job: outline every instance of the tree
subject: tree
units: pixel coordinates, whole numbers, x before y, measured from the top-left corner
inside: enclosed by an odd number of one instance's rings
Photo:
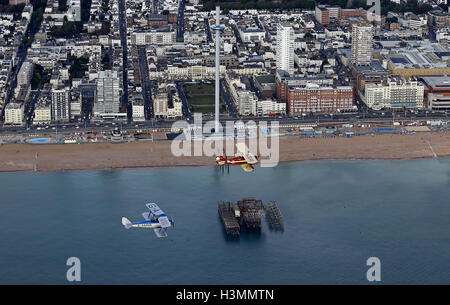
[[[89,59],[86,57],[79,57],[71,56],[68,60],[72,62],[72,64],[70,68],[69,67],[70,79],[77,78],[82,78],[87,70],[88,70],[88,66],[86,65],[89,63]]]
[[[110,57],[108,53],[105,53],[102,59],[102,62],[103,70],[107,70],[111,69],[110,64]]]

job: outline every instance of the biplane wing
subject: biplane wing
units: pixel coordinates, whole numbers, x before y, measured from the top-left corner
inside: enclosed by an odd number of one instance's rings
[[[172,227],[171,226],[171,224],[167,216],[163,216],[158,218],[158,222],[159,222],[162,228]]]
[[[164,215],[164,213],[159,207],[156,203],[147,203],[146,205],[148,209],[149,209],[151,214],[156,217],[163,215]]]
[[[159,238],[166,237],[168,236],[167,233],[166,229],[161,227],[162,228],[154,228],[155,235]]]
[[[252,154],[250,153],[246,144],[242,142],[237,142],[236,145],[237,150],[240,152],[249,165],[254,164],[256,164],[258,161],[256,157]]]
[[[250,172],[254,171],[254,167],[250,164],[246,163],[247,164],[241,164],[241,168],[242,167],[244,171],[249,172]]]

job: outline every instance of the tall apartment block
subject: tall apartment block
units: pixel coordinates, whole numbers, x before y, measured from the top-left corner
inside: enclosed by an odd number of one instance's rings
[[[370,65],[372,61],[373,45],[372,41],[373,39],[373,25],[363,25],[365,24],[356,25],[356,24],[352,26],[352,56],[351,60],[353,64],[359,66],[366,65]]]
[[[66,88],[56,88],[52,89],[51,93],[52,109],[51,108],[52,114],[52,121],[61,121],[59,122],[69,121],[70,117],[70,90],[67,86]]]
[[[279,23],[277,29],[277,35],[276,44],[277,42],[276,51],[276,65],[277,69],[282,70],[288,72],[292,77],[294,70],[294,31],[292,27],[289,23]]]
[[[96,98],[94,106],[94,115],[100,117],[114,117],[114,115],[119,113],[120,105],[120,80],[117,71],[105,70],[107,71],[99,71],[99,77],[98,75],[97,85]]]

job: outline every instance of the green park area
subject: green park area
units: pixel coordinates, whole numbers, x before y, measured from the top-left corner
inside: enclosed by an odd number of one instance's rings
[[[198,84],[185,84],[183,87],[191,113],[197,112],[204,113],[214,113],[215,109],[214,105],[215,103],[215,88],[214,84],[208,84],[200,83]],[[220,100],[220,112],[225,112],[226,108],[221,97]]]

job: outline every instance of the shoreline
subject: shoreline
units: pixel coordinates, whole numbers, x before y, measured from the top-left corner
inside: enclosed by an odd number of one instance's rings
[[[64,172],[87,171],[104,171],[136,169],[161,169],[165,168],[170,169],[180,168],[203,167],[215,167],[215,164],[204,164],[200,165],[175,165],[171,166],[167,165],[141,166],[125,166],[121,167],[87,168],[59,169],[37,170],[38,171],[23,169],[9,170],[0,170],[0,174],[5,173],[35,172],[41,173],[54,172]],[[423,157],[401,158],[372,158],[332,159],[306,159],[300,160],[280,161],[279,164],[301,163],[314,162],[360,162],[383,161],[403,161],[425,159],[438,159],[443,158],[450,157],[450,155],[443,156],[439,156],[438,158],[430,157]],[[261,167],[258,163],[255,167],[255,171],[256,170]]]
[[[174,157],[170,150],[171,141],[145,142],[113,143],[61,144],[49,145],[23,144],[10,144],[0,145],[0,172],[35,171],[41,172],[54,171],[93,170],[99,169],[103,170],[166,167],[216,166],[213,157],[202,156],[198,157]],[[393,134],[356,136],[351,138],[338,137],[334,138],[315,138],[283,137],[279,138],[280,150],[279,162],[283,163],[307,161],[352,161],[416,159],[423,158],[435,158],[450,156],[450,133],[429,132],[403,135]],[[36,171],[36,154],[38,154]]]
[[[203,167],[215,167],[215,164],[211,164],[207,165],[186,165],[164,166],[126,166],[122,167],[102,168],[84,168],[43,170],[36,170],[37,174],[38,173],[74,172],[81,171],[110,171],[117,170],[156,169],[173,169],[180,168]],[[339,159],[308,159],[300,160],[284,161],[280,161],[278,165],[283,164],[297,163],[318,162],[360,162],[383,161],[400,161],[417,160],[438,159],[443,158],[450,157],[450,155],[446,156],[439,156],[438,158],[430,157],[397,158],[381,158]],[[12,173],[31,172],[35,172],[32,170],[10,170],[6,171],[0,170],[0,174],[5,173]],[[255,168],[256,172],[260,166],[258,163]]]

